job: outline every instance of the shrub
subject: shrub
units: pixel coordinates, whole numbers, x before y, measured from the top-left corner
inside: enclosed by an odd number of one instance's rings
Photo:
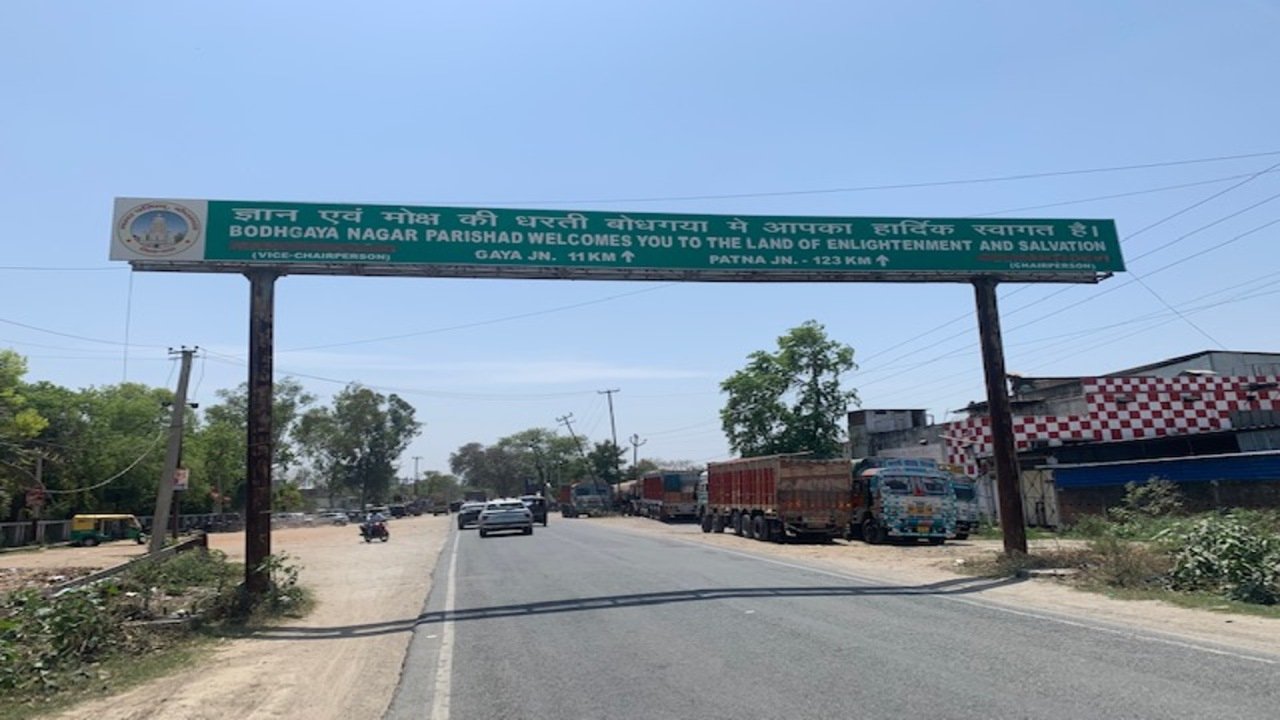
[[[1121,506],[1109,509],[1109,513],[1117,522],[1127,523],[1139,518],[1163,517],[1181,514],[1184,504],[1182,493],[1176,483],[1153,475],[1146,483],[1140,485],[1134,482],[1125,483],[1125,493]]]
[[[1180,590],[1204,590],[1219,593],[1233,600],[1268,605],[1280,602],[1280,537],[1247,523],[1235,515],[1214,516],[1209,515],[1168,536],[1172,542],[1174,565],[1170,577],[1170,586]]]
[[[1090,541],[1087,551],[1089,558],[1084,567],[1085,575],[1089,580],[1111,587],[1138,589],[1154,588],[1163,586],[1172,564],[1171,558],[1159,549],[1150,547],[1144,543],[1134,542],[1112,536],[1105,536]]]

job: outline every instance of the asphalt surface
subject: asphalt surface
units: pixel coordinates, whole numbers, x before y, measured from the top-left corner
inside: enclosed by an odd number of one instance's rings
[[[416,628],[389,718],[585,718],[796,717],[819,718],[1263,718],[1280,713],[1280,658],[1199,645],[1152,633],[1003,608],[974,597],[973,592],[996,581],[965,579],[925,586],[893,586],[672,539],[627,533],[588,519],[565,520],[553,515],[549,528],[537,527],[532,537],[513,535],[480,539],[474,530],[456,532],[437,565],[431,596]]]

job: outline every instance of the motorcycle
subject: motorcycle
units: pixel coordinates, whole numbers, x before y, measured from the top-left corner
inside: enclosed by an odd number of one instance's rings
[[[384,522],[366,522],[361,524],[360,529],[360,533],[365,542],[369,543],[376,539],[385,542],[389,541],[389,532]]]

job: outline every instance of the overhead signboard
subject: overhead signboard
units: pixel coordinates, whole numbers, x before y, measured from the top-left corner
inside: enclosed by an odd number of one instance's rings
[[[1093,282],[1102,274],[1124,270],[1114,221],[1098,219],[1009,219],[721,215],[232,201],[119,198],[115,204],[110,259],[131,261],[136,269],[234,273],[255,267],[274,267],[285,273],[485,277],[782,281],[881,281],[968,280],[979,274],[1021,281]]]

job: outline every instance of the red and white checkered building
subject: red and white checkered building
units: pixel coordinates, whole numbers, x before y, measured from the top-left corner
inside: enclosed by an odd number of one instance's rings
[[[1280,375],[1226,377],[1197,375],[1172,377],[1118,377],[1086,378],[1081,380],[1086,411],[1084,415],[1043,416],[1014,416],[1015,447],[1020,451],[1036,447],[1052,447],[1066,444],[1120,442],[1152,438],[1232,430],[1231,413],[1249,410],[1280,410]],[[947,424],[943,434],[948,462],[975,478],[982,473],[981,464],[992,456],[990,417],[976,416]]]

